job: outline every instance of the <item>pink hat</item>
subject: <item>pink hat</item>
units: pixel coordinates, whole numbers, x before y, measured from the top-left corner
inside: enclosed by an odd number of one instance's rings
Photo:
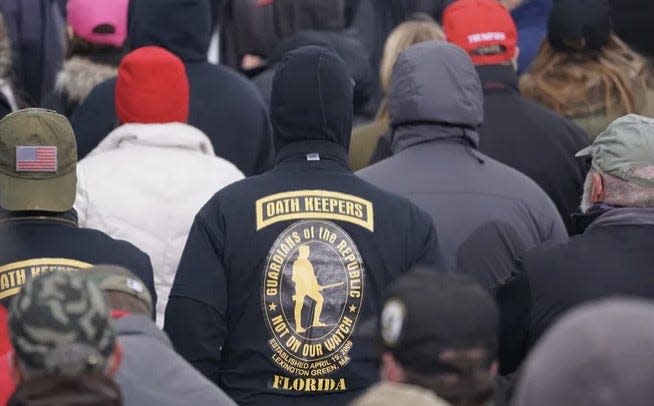
[[[72,28],[75,35],[85,40],[96,44],[111,45],[117,47],[122,46],[127,37],[127,17],[129,0],[68,0],[67,7],[67,15],[68,23]],[[112,28],[108,30],[99,30],[96,28],[105,25]]]

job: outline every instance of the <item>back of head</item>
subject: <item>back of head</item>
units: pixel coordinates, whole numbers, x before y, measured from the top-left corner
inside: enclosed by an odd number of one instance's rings
[[[12,303],[10,311],[9,326],[11,340],[22,375],[27,378],[43,375],[75,376],[91,372],[106,373],[115,345],[115,335],[109,323],[109,309],[99,289],[82,274],[75,272],[68,273],[54,272],[29,279]]]
[[[443,25],[448,41],[459,46],[467,52],[475,65],[509,64],[516,57],[517,44],[517,28],[507,8],[496,0],[457,0],[445,9],[443,16]]]
[[[133,51],[124,57],[119,66],[118,75],[115,88],[115,102],[117,116],[121,123],[141,123],[145,124],[179,122],[184,122],[188,121],[190,91],[184,63],[172,53],[162,48],[153,46],[147,46]]]
[[[87,0],[68,0],[67,5],[67,20],[75,36],[92,44],[111,46],[117,48],[121,48],[127,37],[127,17],[129,0],[111,0],[107,1]]]
[[[276,50],[275,60],[280,60],[286,53],[304,46],[318,46],[328,48],[334,50],[343,60],[346,66],[348,73],[355,82],[354,95],[354,108],[355,112],[364,107],[369,100],[373,89],[372,69],[364,46],[358,39],[340,32],[324,32],[312,30],[308,30],[299,32],[280,43]]]
[[[494,377],[492,367],[497,358],[499,323],[499,313],[493,298],[478,284],[468,277],[456,275],[425,268],[420,268],[400,278],[388,288],[379,321],[379,330],[383,346],[398,360],[405,372],[406,382],[432,390],[440,397],[454,404],[470,401],[486,400],[492,396]]]
[[[597,174],[601,175],[603,188],[601,200],[604,204],[620,207],[632,207],[649,208],[654,207],[654,119],[632,114],[614,120],[606,130],[597,136],[592,145],[580,151],[575,155],[579,158],[591,159],[591,169],[588,174],[584,188],[581,207],[584,213],[594,206],[591,197],[593,185],[592,179]]]
[[[401,52],[413,45],[427,41],[437,41],[445,40],[445,35],[439,25],[434,20],[423,18],[421,19],[414,19],[404,22],[395,28],[389,35],[385,43],[383,56],[380,68],[380,77],[382,89],[387,93],[390,84],[393,68]]]
[[[580,118],[592,115],[606,115],[609,110],[616,110],[618,114],[640,113],[646,104],[645,94],[649,73],[645,60],[631,49],[612,32],[610,10],[608,0],[560,0],[555,2],[550,14],[548,25],[548,38],[543,43],[527,74],[522,77],[520,87],[522,93],[537,100],[548,107],[570,118]]]
[[[527,360],[514,398],[516,406],[583,405],[607,406],[614,405],[649,405],[654,397],[654,388],[651,384],[651,378],[654,374],[654,317],[654,306],[651,302],[633,299],[611,299],[579,307],[566,315],[546,333]]]
[[[212,34],[211,7],[209,0],[130,0],[129,35],[130,48],[134,49],[151,45],[165,48],[186,62],[206,62],[206,57]]]
[[[341,58],[332,50],[315,46],[307,46],[294,50],[285,56],[277,69],[273,81],[271,97],[271,119],[277,149],[292,143],[302,141],[326,141],[340,145],[344,148],[349,148],[349,144],[353,112],[353,91],[354,85]]]
[[[153,307],[152,298],[145,284],[133,273],[127,269],[116,265],[97,265],[88,270],[88,276],[103,292],[111,310],[126,312],[132,314],[141,314],[149,316],[153,314]]]
[[[0,207],[9,211],[35,211],[64,212],[71,209],[75,201],[77,179],[76,175],[77,153],[76,139],[72,128],[66,117],[49,110],[32,108],[16,111],[4,117],[0,122]]]
[[[405,124],[428,122],[477,129],[483,121],[483,95],[479,77],[469,57],[460,47],[444,42],[429,41],[411,46],[399,56],[394,68],[389,91],[389,109],[393,127]]]
[[[597,53],[608,44],[612,28],[610,12],[610,6],[608,0],[559,0],[554,3],[549,15],[548,26],[548,40],[552,47],[558,51],[574,53]]]

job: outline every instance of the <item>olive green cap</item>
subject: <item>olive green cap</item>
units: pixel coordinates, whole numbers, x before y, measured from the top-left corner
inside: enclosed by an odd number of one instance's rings
[[[153,310],[152,298],[148,289],[138,276],[137,276],[129,270],[123,267],[114,265],[98,265],[89,269],[86,274],[103,292],[112,291],[118,291],[130,295],[144,303],[151,314]]]
[[[597,137],[592,145],[578,152],[575,157],[592,157],[592,166],[602,172],[615,176],[631,183],[646,187],[654,187],[654,179],[644,179],[633,174],[634,170],[649,166],[654,166],[654,119],[633,114],[629,114],[613,121],[606,130]]]
[[[28,211],[32,210],[58,212],[63,212],[72,208],[75,202],[77,177],[76,175],[77,149],[74,132],[67,118],[55,112],[43,109],[32,108],[17,111],[6,116],[0,122],[0,207],[10,211]]]

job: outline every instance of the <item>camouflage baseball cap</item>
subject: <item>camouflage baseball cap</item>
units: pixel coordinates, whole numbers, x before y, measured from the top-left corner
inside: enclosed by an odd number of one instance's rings
[[[66,211],[72,208],[75,200],[77,179],[76,174],[77,152],[76,142],[73,130],[67,118],[50,110],[31,108],[17,111],[6,116],[0,122],[0,206],[9,211],[21,211],[34,210],[58,212]]]
[[[634,170],[648,166],[654,166],[654,119],[648,118],[634,114],[630,114],[614,120],[606,130],[597,137],[592,145],[578,152],[575,157],[586,158],[592,158],[592,166],[602,172],[615,176],[631,183],[647,187],[654,187],[654,179],[644,179],[635,175]]]
[[[103,291],[118,291],[132,296],[144,303],[151,314],[153,310],[152,298],[149,291],[142,281],[133,273],[127,269],[119,266],[111,265],[98,265],[91,268],[86,275]]]
[[[93,371],[105,372],[115,345],[115,334],[110,325],[109,310],[102,293],[96,285],[80,272],[53,272],[38,276],[29,280],[11,304],[9,320],[9,329],[11,341],[17,357],[29,375],[51,374],[72,375]]]

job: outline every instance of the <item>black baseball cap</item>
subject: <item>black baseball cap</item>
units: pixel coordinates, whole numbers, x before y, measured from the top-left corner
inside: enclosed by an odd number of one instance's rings
[[[432,268],[420,267],[400,278],[388,288],[379,317],[376,321],[377,338],[385,350],[391,352],[403,366],[418,373],[433,374],[452,371],[444,355],[449,351],[476,349],[483,350],[484,354],[480,363],[488,367],[496,360],[499,331],[499,313],[496,303],[489,293],[470,277],[449,273]]]
[[[598,52],[608,43],[612,29],[611,12],[609,0],[556,0],[551,9],[548,22],[548,40],[554,49],[565,52]]]

